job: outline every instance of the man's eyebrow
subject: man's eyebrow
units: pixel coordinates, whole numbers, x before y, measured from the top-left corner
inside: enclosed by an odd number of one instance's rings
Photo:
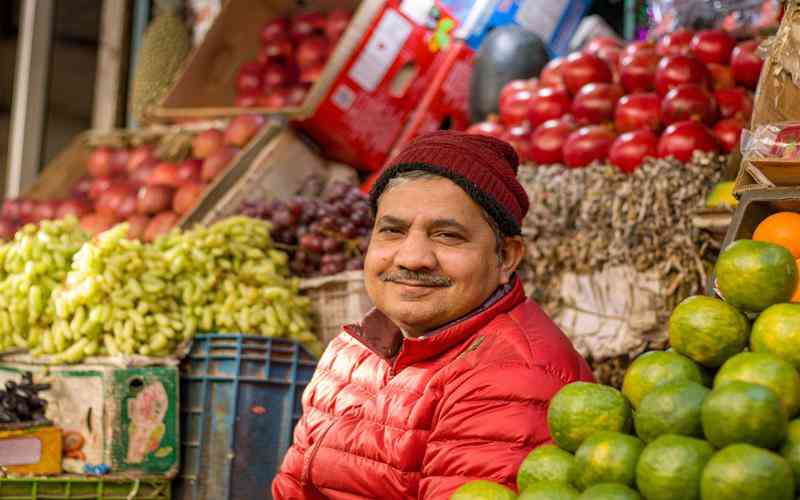
[[[466,226],[460,223],[456,220],[451,218],[447,218],[443,219],[436,219],[431,223],[430,227],[436,229],[451,228],[456,229],[462,232],[467,233],[469,232]]]
[[[389,215],[385,215],[378,218],[377,224],[386,224],[394,226],[398,226],[407,227],[408,223],[402,219]]]

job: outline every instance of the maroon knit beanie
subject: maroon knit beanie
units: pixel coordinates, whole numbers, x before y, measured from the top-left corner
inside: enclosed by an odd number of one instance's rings
[[[491,216],[505,235],[517,235],[521,233],[522,221],[529,208],[529,199],[524,189],[516,178],[519,161],[516,152],[510,144],[495,138],[453,131],[438,131],[419,137],[404,148],[384,170],[374,184],[370,192],[370,200],[373,211],[377,211],[377,202],[390,179],[404,172],[419,170],[430,172],[449,179],[459,186]]]

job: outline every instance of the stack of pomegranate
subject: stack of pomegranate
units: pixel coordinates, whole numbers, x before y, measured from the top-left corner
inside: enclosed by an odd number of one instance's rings
[[[259,115],[244,115],[232,119],[224,130],[212,128],[194,135],[177,156],[168,153],[163,140],[161,144],[145,144],[134,147],[119,147],[101,146],[91,149],[86,167],[88,174],[72,187],[70,197],[66,199],[40,201],[22,198],[5,200],[0,215],[0,240],[10,240],[22,224],[62,218],[71,215],[80,218],[81,226],[89,233],[96,234],[126,220],[130,225],[130,236],[150,241],[172,229],[184,214],[192,210],[204,193],[206,186],[228,168],[240,149],[246,145],[264,124],[264,118]],[[176,139],[183,141],[185,137],[181,135]]]
[[[690,161],[695,150],[729,153],[737,147],[741,131],[749,119],[753,108],[753,91],[756,87],[763,62],[755,53],[759,43],[753,39],[738,43],[726,32],[718,30],[692,31],[681,28],[657,42],[634,42],[624,46],[615,38],[599,37],[592,40],[583,51],[552,60],[543,70],[538,79],[511,81],[502,91],[499,104],[500,116],[472,126],[469,131],[504,138],[513,144],[522,158],[537,164],[563,164],[573,168],[586,166],[595,161],[609,161],[625,172],[631,172],[640,166],[646,157],[674,157],[683,162]]]
[[[262,47],[256,59],[244,63],[239,69],[235,83],[237,96],[235,104],[242,107],[258,107],[275,108],[300,105],[311,86],[319,77],[331,52],[346,29],[350,21],[350,15],[347,11],[336,10],[326,14],[315,12],[302,14],[291,18],[278,18],[268,21],[263,27],[260,34]]]

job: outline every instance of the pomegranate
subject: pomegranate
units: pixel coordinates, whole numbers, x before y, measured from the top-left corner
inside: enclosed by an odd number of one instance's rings
[[[160,236],[166,234],[175,227],[180,219],[179,215],[173,212],[162,212],[152,218],[145,231],[143,241],[150,242],[155,241]]]
[[[528,119],[528,111],[532,103],[534,94],[531,89],[525,88],[506,96],[499,104],[500,119],[505,126],[514,126],[522,123]]]
[[[699,60],[691,56],[679,55],[663,58],[659,64],[655,76],[655,87],[658,94],[662,96],[666,95],[671,89],[681,84],[688,83],[696,84],[707,87],[710,81],[710,75],[706,66]]]
[[[757,86],[763,64],[763,60],[757,55],[758,42],[754,40],[750,40],[738,44],[733,50],[731,57],[731,70],[735,81],[748,89],[755,90]]]
[[[635,41],[628,44],[625,48],[623,52],[624,55],[631,55],[645,53],[656,53],[656,46],[653,42],[647,41]]]
[[[182,186],[187,183],[196,182],[200,182],[202,175],[202,170],[203,160],[195,158],[185,160],[179,164],[176,173],[178,183]]]
[[[490,136],[500,139],[505,139],[507,132],[504,126],[500,123],[496,116],[492,115],[487,118],[486,121],[477,123],[470,126],[466,131],[466,133]]]
[[[591,124],[599,124],[613,120],[615,106],[624,93],[623,89],[619,85],[606,83],[593,83],[584,86],[576,95],[572,103],[571,110],[572,114],[577,122],[582,125]]]
[[[284,18],[276,18],[268,21],[264,24],[261,30],[260,35],[262,43],[265,44],[276,38],[284,37],[289,31],[290,26],[288,20]]]
[[[137,170],[139,166],[155,159],[154,147],[150,145],[142,145],[132,150],[128,158],[126,169],[129,174]]]
[[[330,42],[323,36],[313,36],[303,39],[298,45],[295,58],[297,64],[301,69],[312,66],[317,66],[323,64],[329,55]]]
[[[100,177],[112,175],[112,162],[113,150],[109,147],[102,146],[94,149],[90,152],[87,164],[88,173],[93,177]]]
[[[735,40],[723,30],[711,29],[697,32],[691,41],[690,46],[692,54],[700,60],[707,64],[714,63],[725,65],[729,64],[732,51],[735,45]]]
[[[748,92],[740,88],[719,90],[714,93],[714,96],[720,111],[721,118],[737,118],[745,121],[749,120],[753,110],[753,100]]]
[[[656,46],[656,50],[659,55],[664,56],[687,55],[691,50],[690,45],[695,33],[688,29],[680,28],[660,38]]]
[[[81,228],[91,235],[94,236],[112,228],[116,224],[117,220],[115,216],[110,214],[91,213],[84,216],[80,219],[80,224]]]
[[[697,120],[709,125],[714,123],[717,112],[713,97],[702,87],[695,84],[681,84],[669,91],[662,101],[661,114],[662,121],[666,125],[687,120]]]
[[[609,158],[610,162],[622,171],[628,173],[632,172],[641,166],[645,159],[649,157],[654,158],[657,156],[657,151],[658,139],[652,131],[648,130],[638,130],[621,134],[613,143],[609,151]]]
[[[222,131],[215,129],[210,129],[199,133],[193,138],[192,145],[192,155],[196,158],[202,159],[206,158],[224,146],[224,134]]]
[[[151,220],[149,216],[140,214],[136,214],[126,219],[129,226],[127,235],[128,239],[136,239],[141,240],[143,237],[147,227]]]
[[[236,155],[238,154],[239,150],[234,147],[225,147],[204,160],[201,173],[202,182],[209,182],[216,178],[219,174],[227,169]]]
[[[631,93],[636,92],[646,92],[653,91],[656,72],[658,67],[659,57],[653,52],[642,51],[637,53],[627,55],[622,58],[620,62],[620,82],[627,92]]]
[[[563,77],[564,83],[570,94],[574,95],[585,85],[591,83],[610,83],[612,80],[612,75],[608,65],[599,57],[584,53],[576,52],[568,56],[565,61],[561,72]]]
[[[308,37],[314,34],[324,34],[326,25],[326,19],[324,15],[319,12],[309,12],[292,17],[290,30],[292,37],[298,40]]]
[[[137,208],[137,188],[132,185],[125,182],[118,182],[113,184],[100,196],[95,204],[95,209],[98,214],[113,216],[119,219],[123,219],[128,217],[135,213]]]
[[[161,162],[154,168],[147,182],[148,185],[155,186],[163,186],[175,188],[179,187],[180,183],[177,173],[178,165],[170,162]]]
[[[658,149],[658,155],[660,158],[673,157],[684,163],[688,163],[692,158],[694,151],[700,151],[715,152],[719,149],[716,140],[712,132],[705,126],[701,123],[693,120],[689,120],[670,125],[664,132],[659,140]]]
[[[564,89],[549,87],[544,87],[537,90],[531,99],[528,109],[528,120],[531,127],[535,128],[546,121],[554,119],[560,118],[570,110],[571,104],[571,100],[569,95]]]
[[[241,147],[245,146],[256,134],[265,122],[265,118],[260,115],[239,115],[232,119],[228,125],[224,133],[224,139],[226,144]]]
[[[325,25],[325,34],[330,41],[333,42],[337,41],[345,32],[350,22],[351,17],[349,12],[341,10],[335,10],[328,13]]]
[[[188,183],[183,186],[177,191],[173,200],[172,208],[174,212],[183,215],[191,211],[197,204],[201,198],[205,189],[205,185],[198,182],[191,183]]]
[[[542,87],[557,87],[555,88],[565,87],[562,73],[565,59],[560,57],[556,57],[547,63],[542,70],[539,76],[539,86]]]
[[[615,126],[618,132],[628,132],[640,129],[647,129],[657,132],[661,129],[661,117],[660,113],[661,105],[661,101],[657,95],[653,93],[638,93],[625,96],[620,99],[616,107],[614,120]]]
[[[257,72],[245,71],[240,70],[237,75],[235,84],[236,90],[239,94],[250,95],[256,94],[259,92],[263,85],[261,74]]]
[[[92,204],[84,198],[73,198],[71,199],[65,200],[59,204],[56,214],[56,218],[61,219],[70,216],[74,216],[78,218],[92,212],[93,208]]]
[[[262,80],[262,92],[270,92],[277,88],[284,86],[293,84],[297,82],[299,77],[299,69],[292,63],[269,63],[265,65],[261,74]]]
[[[564,144],[563,151],[565,164],[572,168],[584,167],[595,161],[603,160],[607,158],[610,148],[616,137],[613,131],[608,126],[591,125],[579,129],[568,136]]]
[[[563,162],[563,146],[568,136],[575,131],[576,125],[568,120],[560,119],[546,121],[535,129],[530,138],[531,145],[530,150],[530,157],[532,161],[540,165],[559,164]]]
[[[713,89],[717,90],[734,88],[736,84],[730,67],[714,63],[707,64],[711,77],[712,85]]]
[[[744,123],[741,119],[735,118],[728,118],[719,121],[713,128],[713,132],[719,143],[725,153],[730,153],[736,150],[739,146],[742,129],[744,128]]]
[[[146,215],[158,213],[167,210],[171,207],[174,193],[173,188],[165,186],[143,186],[138,190],[137,197],[137,213]]]
[[[278,63],[285,63],[292,59],[295,55],[295,48],[291,40],[286,37],[278,37],[263,45],[257,57],[257,61],[263,64]]]

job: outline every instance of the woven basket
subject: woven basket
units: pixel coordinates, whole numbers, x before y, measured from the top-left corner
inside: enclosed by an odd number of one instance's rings
[[[300,289],[310,298],[315,331],[320,340],[326,345],[339,334],[343,325],[359,321],[372,307],[372,303],[366,292],[362,271],[349,271],[330,276],[301,280]]]

